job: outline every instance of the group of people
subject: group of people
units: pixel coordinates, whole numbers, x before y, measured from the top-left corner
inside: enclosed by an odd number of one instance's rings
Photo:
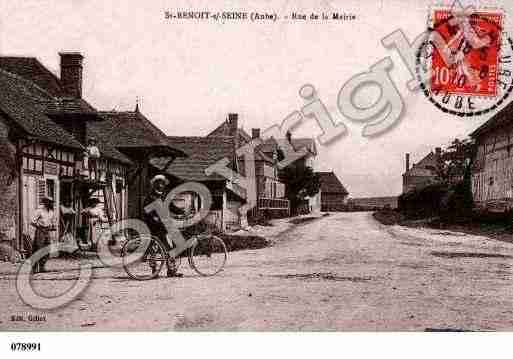
[[[32,246],[32,253],[51,244],[51,232],[56,230],[57,215],[55,213],[53,197],[45,196],[42,200],[42,206],[37,209],[32,220],[31,224],[35,229],[34,240]],[[106,217],[100,202],[96,197],[89,200],[89,205],[83,212],[88,216],[88,238],[92,243],[96,243],[97,236],[96,225],[107,221]],[[150,230],[152,236],[159,238],[168,251],[171,249],[170,245],[167,239],[168,232],[156,211],[144,212],[144,220]],[[164,175],[157,175],[151,179],[150,183],[152,188],[144,203],[144,207],[156,201],[165,202],[168,192],[169,181]],[[40,260],[33,264],[33,273],[41,273],[46,271],[46,263],[49,258],[49,254],[45,254]],[[174,259],[170,258],[166,264],[168,277],[182,277],[183,275],[177,272],[177,266]],[[169,211],[173,214],[182,214],[185,212],[172,203],[169,206]],[[66,207],[66,214],[74,213],[74,209]],[[152,271],[156,271],[156,267],[152,267]]]
[[[51,233],[57,230],[57,216],[54,207],[54,200],[51,196],[46,196],[41,199],[42,204],[35,212],[31,224],[35,228],[34,239],[32,245],[32,253],[36,252],[40,249],[51,245]],[[97,237],[96,224],[108,221],[100,205],[102,203],[96,198],[89,199],[89,206],[81,212],[86,214],[88,219],[88,240],[95,244]],[[39,273],[46,272],[46,263],[49,258],[49,252],[33,265],[32,269],[34,273]],[[66,221],[71,220],[67,217],[73,216],[75,212],[72,207],[65,204],[60,206],[61,214]]]

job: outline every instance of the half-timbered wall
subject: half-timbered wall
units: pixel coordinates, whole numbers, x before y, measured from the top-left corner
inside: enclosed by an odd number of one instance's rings
[[[509,128],[494,131],[477,139],[477,153],[474,162],[474,168],[472,178],[472,188],[474,201],[481,202],[504,200],[513,202],[513,152],[511,149],[513,145],[513,129]]]
[[[0,196],[1,200],[0,213],[0,241],[12,241],[16,236],[17,210],[17,186],[18,174],[16,170],[15,154],[16,150],[15,145],[8,139],[9,130],[8,126],[0,119]]]

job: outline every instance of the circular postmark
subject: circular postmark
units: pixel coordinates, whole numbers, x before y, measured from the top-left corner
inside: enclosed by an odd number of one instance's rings
[[[448,9],[434,10],[432,27],[428,31],[416,54],[416,75],[422,91],[428,100],[443,112],[463,117],[477,116],[485,114],[496,109],[506,100],[513,90],[513,41],[502,28],[502,14],[498,12],[473,12],[469,14],[454,14]]]

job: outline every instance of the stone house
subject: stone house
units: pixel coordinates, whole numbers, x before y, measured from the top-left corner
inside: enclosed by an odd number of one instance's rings
[[[432,151],[429,153],[418,162],[413,164],[410,169],[410,155],[408,152],[405,156],[405,171],[403,174],[403,188],[402,193],[406,193],[412,191],[421,189],[429,185],[439,182],[440,178],[439,177],[438,171],[440,167],[441,155],[441,148],[437,147],[434,152]]]

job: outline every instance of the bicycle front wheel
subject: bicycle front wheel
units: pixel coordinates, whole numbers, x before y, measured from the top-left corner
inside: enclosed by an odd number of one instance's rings
[[[192,268],[194,270],[199,274],[203,276],[212,276],[220,272],[224,267],[227,260],[227,249],[223,240],[217,236],[210,235],[206,236],[200,236],[190,250],[189,257],[189,261]]]
[[[123,259],[123,267],[126,272],[132,279],[139,280],[149,280],[157,277],[159,274],[164,264],[168,259],[168,255],[163,245],[157,238],[153,237],[151,239],[136,237],[128,240],[124,245],[121,252],[121,255]],[[149,244],[146,242],[149,240]]]

